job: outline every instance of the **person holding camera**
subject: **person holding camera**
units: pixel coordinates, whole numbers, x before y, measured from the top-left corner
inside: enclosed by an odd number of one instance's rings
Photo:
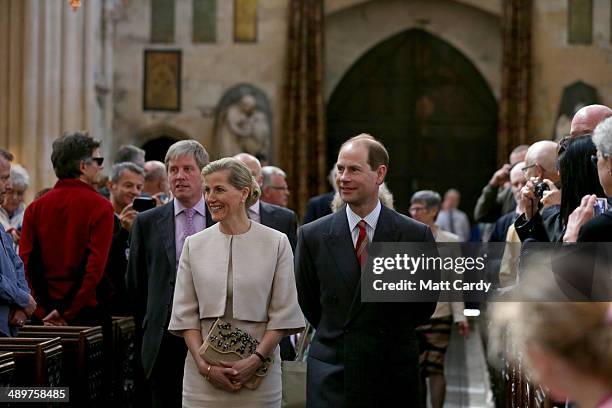
[[[125,286],[125,276],[127,268],[127,259],[129,244],[129,232],[138,212],[133,207],[134,200],[141,195],[144,183],[144,169],[131,162],[123,162],[113,165],[107,187],[110,194],[110,200],[114,210],[114,225],[112,242],[108,260],[106,265],[104,278],[98,287],[98,298],[111,315],[126,316],[132,315],[132,310]]]
[[[590,158],[597,153],[590,135],[585,136],[565,138],[559,144],[555,168],[558,168],[557,182],[550,179],[551,171],[545,172],[550,163],[545,164],[541,161],[531,161],[530,151],[534,146],[544,147],[547,154],[546,158],[551,158],[554,142],[538,142],[531,146],[526,157],[526,170],[535,169],[540,169],[540,175],[529,179],[521,194],[521,199],[526,210],[515,222],[515,227],[522,241],[528,240],[547,242],[560,242],[563,238],[570,214],[575,209],[580,206],[582,198],[588,194],[594,194],[600,197],[604,194],[597,175],[597,170]],[[560,191],[557,187],[558,183],[564,187]]]
[[[560,197],[560,191],[556,186],[560,180],[556,164],[558,144],[551,141],[539,141],[530,146],[525,156],[523,171],[527,180],[519,195],[524,212],[515,220],[515,228],[522,242],[529,238],[538,241],[550,241],[550,237],[559,235],[557,218],[559,213]]]
[[[565,242],[612,242],[612,213],[607,208],[599,209],[599,214],[595,214],[598,201],[597,196],[593,195],[585,195],[581,201],[581,205],[575,209],[569,217],[568,224],[563,240]],[[597,149],[597,154],[590,158],[596,163],[599,181],[607,198],[612,197],[612,116],[599,124],[596,128],[593,135],[593,141]]]

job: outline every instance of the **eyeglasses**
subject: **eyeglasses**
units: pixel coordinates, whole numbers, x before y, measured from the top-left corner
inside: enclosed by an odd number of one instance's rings
[[[91,160],[96,162],[98,166],[102,166],[104,159],[104,157],[90,157],[90,161]]]
[[[271,188],[275,190],[280,190],[287,191],[290,189],[286,186],[269,186],[267,187]]]
[[[594,166],[597,167],[598,159],[598,155],[596,154],[590,156],[591,161]]]
[[[521,170],[522,172],[526,172],[529,169],[537,166],[541,168],[542,172],[546,172],[546,171],[540,164],[536,163],[529,165],[522,168]]]

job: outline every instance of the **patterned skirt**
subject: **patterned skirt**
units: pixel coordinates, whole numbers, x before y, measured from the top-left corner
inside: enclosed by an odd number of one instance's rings
[[[430,319],[427,324],[417,327],[416,330],[419,340],[420,360],[419,358],[421,375],[426,377],[432,374],[443,374],[446,349],[448,348],[453,320],[451,316],[446,317]]]

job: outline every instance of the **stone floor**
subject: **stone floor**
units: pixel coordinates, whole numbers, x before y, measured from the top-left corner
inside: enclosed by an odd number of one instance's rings
[[[465,341],[454,326],[446,358],[446,372],[447,388],[445,408],[493,408],[494,404],[486,365],[483,344],[477,326],[479,320],[471,320],[470,325],[470,334]]]

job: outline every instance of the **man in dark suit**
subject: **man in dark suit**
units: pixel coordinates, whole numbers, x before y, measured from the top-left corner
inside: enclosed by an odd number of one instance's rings
[[[337,161],[337,182],[342,200],[346,203],[338,212],[303,226],[298,230],[298,244],[296,252],[296,280],[300,305],[307,319],[317,330],[309,351],[307,379],[307,407],[386,407],[397,406],[418,407],[420,402],[418,359],[419,353],[414,327],[426,321],[434,313],[435,303],[361,303],[360,272],[366,260],[368,242],[434,242],[430,228],[379,204],[378,190],[386,175],[388,166],[388,153],[382,144],[370,136],[362,134],[342,144]]]
[[[289,240],[293,250],[295,250],[297,239],[297,216],[293,211],[283,207],[258,200],[248,210],[249,218],[264,225],[286,234]],[[256,157],[246,153],[240,153],[233,157],[244,163],[249,169],[252,175],[261,187],[263,182],[262,168],[260,162]]]
[[[297,240],[297,217],[295,213],[289,209],[257,200],[248,210],[249,218],[264,225],[286,234],[291,245],[293,251],[295,251]],[[244,163],[249,169],[252,175],[261,187],[263,182],[262,168],[259,160],[254,156],[247,153],[239,153],[233,157]],[[280,341],[281,355],[281,360],[294,360],[296,355],[294,347],[289,337],[285,337]]]
[[[328,182],[333,187],[332,191],[310,198],[307,204],[306,211],[303,221],[304,224],[311,222],[324,216],[332,213],[331,205],[334,197],[337,191],[336,180],[335,182],[337,170],[334,165],[328,175]]]
[[[162,206],[139,214],[132,225],[127,278],[127,290],[134,302],[137,327],[142,328],[141,358],[144,371],[152,391],[152,407],[181,407],[183,371],[187,348],[183,339],[172,335],[167,330],[170,317],[178,263],[185,238],[213,224],[204,202],[201,175],[201,170],[208,162],[208,154],[201,144],[193,140],[182,140],[169,147],[165,160],[170,186],[174,200]]]

